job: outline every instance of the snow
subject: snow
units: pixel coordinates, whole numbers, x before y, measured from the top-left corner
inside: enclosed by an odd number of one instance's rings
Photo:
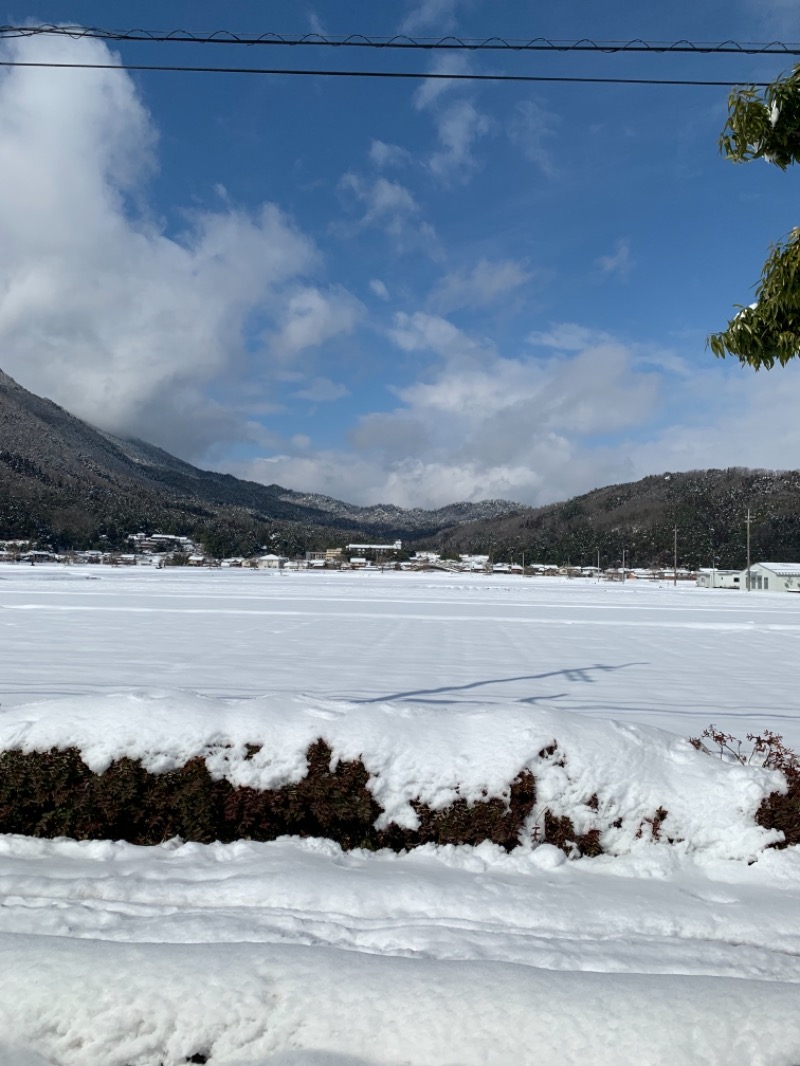
[[[308,743],[323,735],[337,758],[362,757],[385,818],[413,825],[413,798],[441,807],[458,795],[500,794],[525,765],[537,774],[537,807],[571,814],[579,832],[599,819],[608,855],[574,861],[552,846],[420,848],[407,854],[343,852],[330,841],[289,839],[208,846],[170,841],[149,849],[126,844],[0,837],[0,1062],[14,1066],[173,1066],[200,1052],[213,1064],[393,1066],[713,1064],[788,1066],[800,1062],[800,860],[797,848],[775,851],[752,815],[776,779],[766,771],[711,758],[686,742],[711,722],[739,735],[772,726],[797,745],[796,654],[800,601],[683,586],[486,575],[110,569],[2,566],[0,575],[3,669],[0,745],[29,749],[76,743],[95,770],[128,753],[158,771],[201,751],[214,775],[264,787],[302,777]],[[669,811],[662,833],[683,842],[670,846],[637,832],[660,805]],[[555,738],[557,756],[539,756]]]

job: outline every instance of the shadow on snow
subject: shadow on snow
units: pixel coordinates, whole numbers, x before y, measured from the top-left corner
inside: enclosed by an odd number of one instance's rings
[[[527,681],[535,681],[559,677],[571,683],[594,684],[597,680],[596,673],[613,672],[635,666],[645,666],[650,664],[642,662],[632,662],[617,665],[595,664],[591,666],[556,670],[537,674],[500,678],[494,678],[457,685],[448,685],[432,688],[402,691],[377,697],[353,699],[352,702],[366,704],[420,699],[430,703],[448,701],[442,700],[433,700],[428,697],[467,692],[488,686]],[[563,698],[568,693],[561,693],[548,696],[534,696],[519,698],[515,702],[535,703],[545,699]]]

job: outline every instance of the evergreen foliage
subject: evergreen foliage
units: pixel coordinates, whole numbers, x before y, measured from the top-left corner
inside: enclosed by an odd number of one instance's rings
[[[800,353],[800,229],[796,228],[782,240],[772,246],[756,289],[756,301],[748,307],[740,306],[724,331],[711,335],[707,340],[715,356],[735,355],[743,364],[757,369],[770,369],[777,363],[784,365]],[[775,81],[761,94],[753,87],[737,89],[730,94],[728,119],[720,139],[720,151],[730,160],[739,163],[761,158],[783,170],[800,160],[800,65],[788,75]]]

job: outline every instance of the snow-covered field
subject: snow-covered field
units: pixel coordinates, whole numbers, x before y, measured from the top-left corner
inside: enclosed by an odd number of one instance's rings
[[[329,842],[293,840],[206,846],[169,841],[156,848],[0,836],[0,1064],[11,1066],[173,1066],[199,1054],[211,1063],[306,1066],[438,1066],[708,1064],[791,1066],[800,1063],[800,854],[763,849],[768,835],[752,824],[752,813],[771,782],[764,771],[721,765],[681,742],[711,722],[740,735],[772,726],[800,747],[800,712],[796,700],[800,597],[652,585],[447,575],[122,570],[7,566],[0,569],[0,740],[78,740],[96,762],[128,750],[159,766],[170,740],[187,751],[258,734],[280,739],[285,763],[248,761],[246,770],[264,782],[296,773],[309,736],[326,735],[337,752],[361,755],[382,784],[381,804],[402,819],[414,774],[434,802],[456,777],[477,793],[556,733],[582,789],[618,809],[623,823],[609,856],[571,861],[553,847],[422,848],[406,855],[345,853]],[[654,803],[663,801],[684,844],[672,846],[636,839],[630,827]],[[553,767],[541,784],[555,805],[565,788]],[[227,774],[244,773],[233,746]]]

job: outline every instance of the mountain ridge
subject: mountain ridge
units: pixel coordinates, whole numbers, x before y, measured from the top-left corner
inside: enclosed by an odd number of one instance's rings
[[[88,425],[51,401],[29,392],[0,370],[0,539],[28,538],[59,547],[125,547],[129,533],[142,531],[190,535],[212,555],[253,554],[267,547],[287,554],[367,540],[402,538],[409,545],[447,553],[488,553],[495,559],[526,555],[529,561],[590,566],[599,558],[602,566],[629,565],[672,564],[676,528],[682,565],[742,568],[746,558],[746,512],[751,509],[751,556],[800,561],[800,472],[738,469],[667,472],[631,482],[597,488],[571,499],[535,508],[504,500],[454,503],[438,509],[401,508],[391,504],[355,505],[328,496],[243,480],[228,474],[202,470],[145,441],[121,438]]]
[[[220,525],[246,525],[252,541],[266,538],[287,540],[294,549],[320,542],[326,529],[352,534],[433,535],[459,521],[483,519],[513,512],[521,506],[504,501],[487,501],[476,504],[458,503],[436,510],[404,509],[382,504],[364,507],[315,494],[301,493],[276,485],[267,486],[214,471],[202,470],[143,440],[122,438],[89,425],[51,401],[26,390],[0,370],[0,538],[21,534],[47,536],[62,543],[120,536],[157,523],[195,533],[204,520]]]
[[[800,559],[800,470],[771,471],[732,467],[724,469],[691,470],[650,475],[637,481],[602,487],[567,500],[521,511],[490,522],[468,523],[443,533],[438,543],[449,553],[485,549],[487,540],[495,557],[526,551],[531,562],[535,561],[594,565],[599,549],[601,566],[620,566],[625,558],[629,565],[673,565],[676,531],[679,563],[694,569],[705,565],[742,570],[747,558],[747,512],[751,513],[751,558]]]

